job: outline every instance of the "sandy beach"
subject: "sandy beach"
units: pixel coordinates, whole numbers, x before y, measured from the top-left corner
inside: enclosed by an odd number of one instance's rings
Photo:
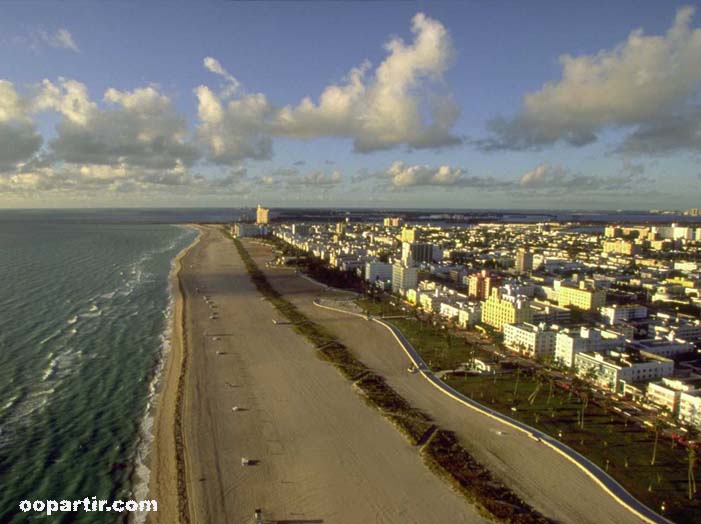
[[[265,521],[281,523],[371,523],[486,522],[465,500],[424,466],[417,451],[380,413],[368,406],[333,366],[316,358],[313,347],[288,325],[272,323],[283,319],[255,289],[231,240],[224,237],[218,227],[202,227],[201,240],[182,257],[178,283],[182,293],[176,306],[173,345],[167,365],[155,424],[156,442],[151,463],[151,496],[159,501],[159,514],[152,514],[152,522],[249,523],[255,508],[262,508]],[[185,482],[187,499],[178,485],[178,451],[186,466],[180,473]],[[183,437],[182,448],[175,446],[179,427]],[[242,456],[252,460],[252,465],[242,466]],[[177,413],[183,414],[178,427]]]
[[[178,506],[177,465],[175,435],[175,418],[178,411],[178,389],[184,369],[183,362],[185,348],[183,346],[183,315],[184,299],[180,285],[179,276],[185,255],[201,240],[201,231],[194,242],[176,256],[169,278],[174,299],[173,304],[170,347],[162,371],[161,384],[153,423],[153,444],[149,458],[150,477],[149,482],[149,498],[157,500],[159,504],[159,512],[148,514],[148,522],[167,523],[178,522],[179,517]]]
[[[448,398],[420,377],[406,373],[408,359],[389,332],[380,325],[355,317],[315,307],[311,302],[318,297],[348,296],[325,291],[323,287],[288,270],[271,268],[265,270],[269,282],[289,299],[310,318],[329,329],[371,369],[386,378],[391,386],[414,406],[431,415],[440,427],[454,431],[467,449],[509,487],[543,514],[564,523],[591,524],[638,522],[638,519],[606,493],[577,467],[550,449],[518,432],[507,430],[503,425]],[[271,248],[246,239],[244,244],[262,269],[271,255]]]

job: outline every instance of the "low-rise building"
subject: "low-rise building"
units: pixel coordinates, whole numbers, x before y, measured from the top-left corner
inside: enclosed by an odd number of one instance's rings
[[[581,378],[591,381],[599,386],[615,392],[622,392],[626,383],[645,382],[673,375],[674,371],[674,362],[670,359],[647,353],[634,351],[624,353],[612,351],[607,354],[597,352],[589,353],[578,353],[575,358],[575,372]]]
[[[632,304],[620,305],[616,304],[614,305],[601,307],[599,311],[604,322],[609,325],[613,325],[634,320],[643,319],[648,316],[648,310],[645,306],[637,304]]]
[[[666,357],[672,357],[677,355],[689,353],[695,350],[694,344],[678,339],[669,340],[667,339],[649,339],[645,340],[638,340],[630,344],[637,349],[650,353]]]
[[[697,428],[701,428],[701,391],[695,391],[691,392],[681,392],[679,400],[678,418],[680,422]]]
[[[370,283],[381,282],[391,284],[392,278],[392,265],[388,263],[376,261],[369,261],[365,263],[365,280]]]
[[[691,393],[698,392],[701,387],[701,377],[695,376],[696,377],[686,379],[666,377],[656,382],[652,382],[648,384],[646,397],[648,402],[658,407],[666,410],[675,417],[679,415],[679,403],[682,392]]]
[[[579,330],[574,330],[564,329],[557,333],[556,338],[555,354],[554,358],[557,363],[565,367],[570,368],[575,364],[575,358],[578,353],[585,352],[601,352],[621,346],[625,343],[625,338],[619,333],[607,330],[582,326]]]
[[[595,311],[606,304],[606,290],[594,287],[583,281],[576,287],[565,285],[560,286],[557,295],[558,305],[562,307],[571,307],[586,311]]]
[[[264,225],[245,223],[235,223],[232,229],[233,236],[237,238],[254,237],[258,237],[267,235],[268,231],[266,226]]]
[[[554,356],[556,337],[557,332],[543,324],[537,325],[530,323],[520,323],[516,324],[505,324],[503,328],[504,336],[504,346],[525,356],[533,358],[546,358]]]

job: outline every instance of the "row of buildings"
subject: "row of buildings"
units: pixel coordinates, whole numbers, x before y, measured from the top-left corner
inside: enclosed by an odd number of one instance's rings
[[[692,311],[700,305],[701,277],[697,260],[701,260],[701,228],[678,226],[583,227],[573,224],[542,224],[408,225],[399,217],[388,217],[380,223],[280,224],[271,231],[282,240],[321,259],[341,271],[354,271],[369,284],[403,297],[410,304],[463,328],[479,325],[502,335],[504,347],[525,357],[548,360],[607,390],[621,394],[630,394],[653,402],[669,384],[694,383],[698,375],[695,363],[696,346],[701,340],[701,323]],[[701,395],[697,389],[684,385],[686,398]],[[683,420],[701,426],[701,414]],[[681,399],[681,389],[671,396]],[[682,413],[677,405],[673,413]]]

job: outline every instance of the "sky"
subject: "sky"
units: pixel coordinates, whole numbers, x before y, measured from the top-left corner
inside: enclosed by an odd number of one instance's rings
[[[701,15],[696,4],[642,0],[607,2],[481,0],[458,2],[263,2],[1,2],[0,7],[0,208],[238,206],[387,207],[449,209],[682,209],[701,206]]]

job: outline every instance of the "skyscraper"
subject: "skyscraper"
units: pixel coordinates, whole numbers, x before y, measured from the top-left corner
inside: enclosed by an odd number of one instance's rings
[[[257,208],[256,215],[256,224],[269,224],[269,209],[263,207],[259,204]]]

